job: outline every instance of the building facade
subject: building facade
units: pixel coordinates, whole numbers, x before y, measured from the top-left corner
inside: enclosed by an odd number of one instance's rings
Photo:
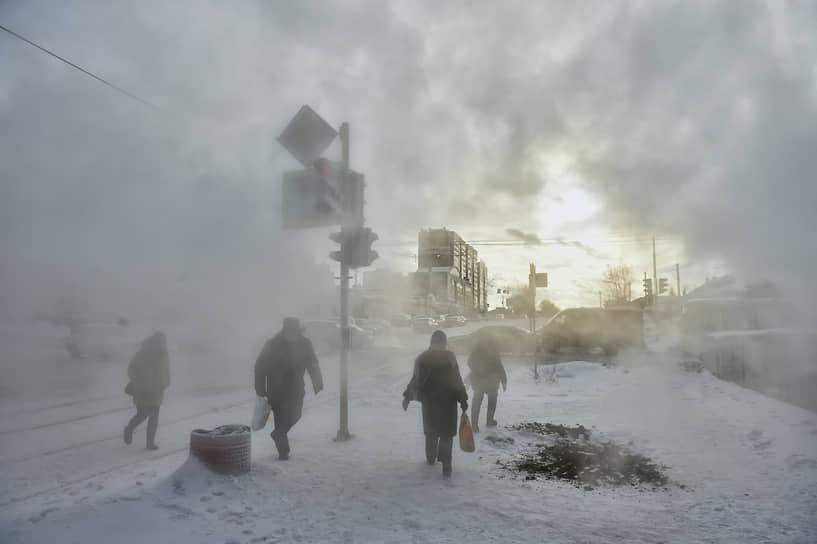
[[[487,265],[479,260],[477,250],[467,243],[455,232],[444,228],[423,230],[418,235],[417,270],[414,275],[414,288],[415,298],[423,310],[428,314],[436,313],[473,315],[487,312]]]

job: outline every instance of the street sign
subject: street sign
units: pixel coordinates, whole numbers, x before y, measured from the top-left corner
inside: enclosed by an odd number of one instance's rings
[[[535,287],[548,287],[548,273],[535,273]]]
[[[285,172],[283,176],[282,193],[282,225],[284,229],[302,229],[337,225],[341,223],[342,213],[342,196],[336,181],[331,178],[327,179],[320,175],[316,169],[309,169]]]
[[[304,105],[293,118],[278,138],[279,143],[286,149],[303,165],[308,168],[312,167],[315,160],[319,158],[337,136],[337,131],[308,106]]]
[[[319,168],[311,168],[287,172],[283,174],[282,195],[282,225],[284,229],[306,229],[344,224],[343,218],[362,218],[363,214],[365,182],[364,175],[350,170],[344,188],[343,174],[338,165],[324,161],[318,161]]]

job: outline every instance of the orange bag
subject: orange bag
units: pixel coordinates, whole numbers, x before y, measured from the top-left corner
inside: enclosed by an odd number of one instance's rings
[[[466,413],[462,412],[459,429],[459,440],[461,449],[466,452],[475,452],[475,445],[473,431],[470,421]]]

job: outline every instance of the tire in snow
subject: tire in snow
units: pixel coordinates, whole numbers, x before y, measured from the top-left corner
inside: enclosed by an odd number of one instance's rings
[[[209,468],[215,472],[225,474],[243,474],[249,472],[251,467],[251,432],[250,427],[243,425],[227,425],[211,430],[196,429],[191,432],[190,441],[190,454],[198,459]]]

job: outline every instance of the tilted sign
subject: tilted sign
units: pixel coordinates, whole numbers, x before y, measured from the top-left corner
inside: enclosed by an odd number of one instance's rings
[[[362,213],[364,180],[362,175],[356,172],[350,172],[347,189],[343,190],[341,173],[336,170],[322,173],[314,168],[284,172],[282,188],[282,226],[286,229],[300,229],[321,227],[341,224],[346,210],[347,215]]]
[[[293,118],[278,138],[279,143],[286,149],[303,165],[309,169],[315,162],[329,146],[337,136],[337,131],[308,106],[304,105]]]

